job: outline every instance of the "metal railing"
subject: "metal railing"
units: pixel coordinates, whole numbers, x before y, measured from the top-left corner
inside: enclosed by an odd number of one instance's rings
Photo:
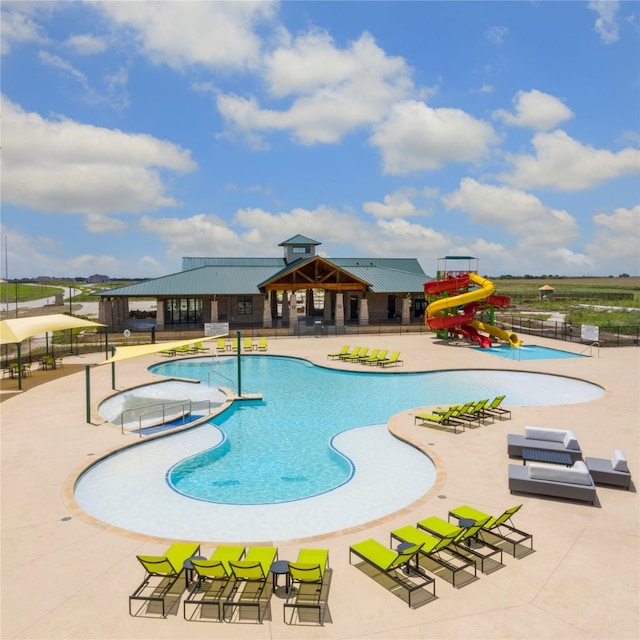
[[[174,422],[181,419],[183,424],[186,424],[186,417],[192,415],[199,409],[205,409],[207,414],[212,414],[212,400],[193,401],[190,399],[176,401],[155,403],[125,410],[120,414],[121,432],[123,436],[125,433],[125,424],[129,424],[125,419],[126,414],[133,414],[133,418],[138,417],[136,432],[137,430],[141,438],[145,429],[166,425],[169,422]],[[146,420],[150,422],[146,426],[143,424]],[[156,420],[151,416],[157,416]],[[128,431],[133,430],[129,426]]]

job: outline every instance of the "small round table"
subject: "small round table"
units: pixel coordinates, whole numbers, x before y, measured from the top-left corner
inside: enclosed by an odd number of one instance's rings
[[[186,588],[188,588],[190,584],[193,580],[194,569],[191,560],[206,560],[206,556],[192,556],[184,561],[183,566],[185,573],[185,578]]]
[[[400,553],[411,547],[416,546],[415,543],[408,542],[400,542],[396,547],[396,552]],[[415,570],[407,563],[404,564],[404,573],[408,576],[412,574]],[[416,562],[417,564],[417,557]]]
[[[462,528],[469,528],[475,525],[476,520],[471,518],[459,518],[458,525]],[[475,536],[471,537],[472,538],[467,538],[466,542],[468,547],[471,547],[473,539],[475,539]]]
[[[278,560],[273,562],[270,568],[273,575],[273,591],[277,595],[277,590],[278,576],[282,575],[286,575],[286,582],[284,596],[287,597],[291,594],[291,575],[289,571],[289,561],[285,560]]]

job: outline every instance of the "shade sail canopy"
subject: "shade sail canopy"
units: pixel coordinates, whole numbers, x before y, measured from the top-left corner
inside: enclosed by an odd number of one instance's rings
[[[48,315],[3,320],[0,323],[0,344],[6,344],[19,343],[28,338],[38,334],[75,328],[104,327],[105,325],[68,315],[64,314],[52,314]]]
[[[215,339],[226,336],[226,334],[211,336],[206,336],[199,338],[193,338],[188,340],[184,340],[151,344],[138,345],[118,347],[116,349],[115,355],[110,358],[99,363],[99,365],[116,362],[127,359],[149,355],[165,350],[169,350],[199,342]]]

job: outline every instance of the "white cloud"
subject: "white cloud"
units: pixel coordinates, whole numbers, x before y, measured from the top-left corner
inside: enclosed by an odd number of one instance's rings
[[[0,32],[1,54],[8,54],[14,45],[31,42],[42,43],[46,42],[46,37],[41,28],[33,19],[31,15],[35,7],[34,3],[8,3],[4,2],[2,8],[0,19]]]
[[[495,133],[490,125],[474,118],[460,109],[432,108],[421,102],[413,101],[404,101],[393,106],[386,120],[378,126],[370,141],[372,145],[379,147],[382,154],[384,172],[393,175],[405,174],[414,171],[430,171],[439,169],[448,163],[464,163],[478,160],[487,153],[489,145],[496,141]]]
[[[599,35],[602,42],[607,45],[617,42],[619,38],[617,16],[620,6],[618,0],[595,0],[588,3],[588,8],[596,12],[599,15],[595,22],[594,29]]]
[[[494,44],[498,45],[503,43],[504,39],[508,33],[508,28],[501,26],[493,26],[485,31],[485,36],[487,40]]]
[[[377,218],[403,218],[421,215],[429,215],[431,211],[417,208],[413,201],[418,196],[417,189],[402,189],[389,194],[385,195],[382,202],[369,201],[364,203],[362,208],[366,212]]]
[[[91,55],[101,53],[107,50],[108,44],[105,38],[103,37],[87,34],[77,34],[69,37],[66,42],[67,46],[74,50],[76,52],[83,55]]]
[[[179,70],[192,65],[202,65],[208,67],[240,68],[253,66],[260,56],[261,42],[253,29],[262,22],[270,20],[278,5],[269,0],[253,2],[101,2],[94,5],[117,24],[127,26],[133,31],[143,53],[153,61]]]
[[[84,225],[87,231],[94,233],[117,233],[126,230],[127,226],[123,221],[108,216],[97,214],[86,214]]]
[[[259,145],[261,132],[290,131],[293,138],[303,144],[334,143],[350,131],[379,121],[394,102],[405,97],[414,91],[410,70],[402,58],[387,56],[366,32],[346,49],[339,49],[325,32],[314,31],[291,42],[289,46],[279,48],[264,59],[264,73],[268,91],[275,98],[295,96],[287,109],[262,108],[255,96],[245,97],[221,93],[216,100],[218,108],[230,127]]]
[[[550,133],[539,133],[534,136],[532,143],[536,152],[535,156],[508,154],[507,159],[514,166],[513,171],[500,174],[499,179],[515,187],[528,188],[550,187],[565,191],[572,191],[593,188],[609,180],[625,175],[637,174],[640,168],[640,150],[631,148],[626,148],[616,153],[602,149],[596,149],[584,145],[573,139],[564,131],[558,130]]]
[[[640,205],[636,205],[630,209],[622,208],[616,209],[612,215],[598,214],[593,217],[593,221],[597,228],[594,241],[587,245],[586,250],[598,262],[611,264],[610,270],[615,276],[622,272],[626,272],[637,276],[640,272]]]
[[[521,91],[517,93],[513,100],[515,114],[502,109],[495,111],[492,116],[496,120],[501,120],[509,125],[533,128],[537,130],[548,130],[555,127],[560,123],[573,117],[572,111],[557,98],[534,89],[528,92]]]
[[[166,193],[167,187],[162,176],[162,171],[183,173],[194,170],[196,166],[189,153],[176,145],[144,134],[131,134],[61,119],[48,120],[35,113],[28,113],[3,97],[3,152],[2,199],[7,202],[49,212],[92,214],[107,214],[148,211],[165,206],[175,206],[179,203]]]

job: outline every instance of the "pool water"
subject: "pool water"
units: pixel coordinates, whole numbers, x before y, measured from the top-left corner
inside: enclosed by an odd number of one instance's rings
[[[508,345],[501,345],[496,347],[484,348],[477,348],[484,353],[514,360],[527,360],[554,359],[582,358],[586,356],[561,350],[535,345],[524,345],[520,347],[512,347]]]

